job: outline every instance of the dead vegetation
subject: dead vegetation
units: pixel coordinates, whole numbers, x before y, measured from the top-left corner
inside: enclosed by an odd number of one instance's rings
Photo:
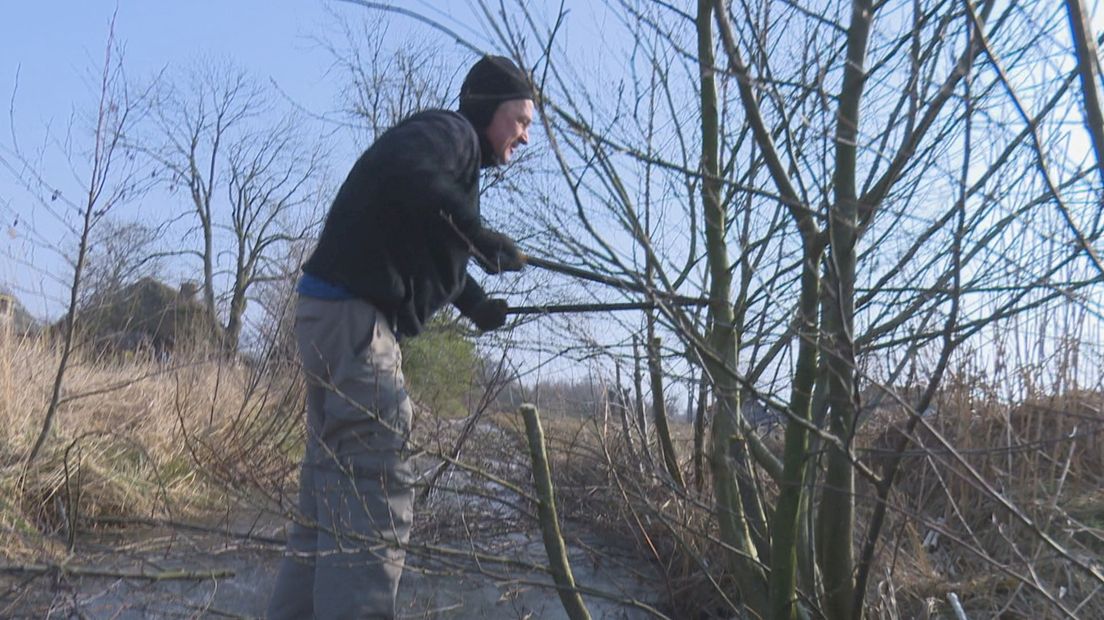
[[[179,356],[170,361],[159,361],[152,351],[123,360],[77,359],[72,365],[48,448],[24,474],[26,457],[45,403],[49,401],[50,376],[58,361],[58,352],[46,339],[6,338],[0,341],[4,361],[0,365],[0,492],[3,496],[2,525],[13,533],[16,544],[7,547],[12,558],[53,557],[57,540],[72,542],[72,533],[105,520],[124,518],[157,518],[186,521],[226,509],[227,484],[283,476],[294,459],[294,413],[280,415],[281,400],[271,385],[262,386],[267,396],[258,399],[256,381],[249,368],[215,359]]]
[[[77,360],[48,448],[21,482],[21,459],[34,435],[36,418],[48,396],[47,376],[58,355],[45,340],[5,337],[1,359],[21,361],[0,363],[1,526],[6,534],[5,562],[60,562],[83,535],[132,522],[209,523],[245,506],[266,506],[275,514],[291,499],[299,440],[299,392],[295,375],[267,376],[265,370],[208,359],[161,361],[152,356],[124,361]],[[877,572],[868,597],[871,617],[902,618],[950,615],[947,595],[956,594],[970,617],[1036,617],[1043,598],[1058,598],[1087,618],[1104,613],[1104,603],[1090,582],[1038,542],[1039,531],[1088,561],[1098,562],[1104,547],[1104,496],[1100,494],[1103,395],[1089,390],[1006,403],[981,390],[951,381],[925,417],[929,426],[907,447]],[[678,487],[661,466],[647,464],[639,444],[626,441],[619,422],[601,410],[544,417],[549,453],[564,533],[570,544],[615,561],[657,582],[646,605],[671,617],[724,617],[733,602],[722,598],[728,576],[719,566],[721,550],[709,492]],[[487,411],[461,446],[459,454],[418,509],[414,564],[450,570],[509,574],[511,557],[500,549],[502,539],[533,532],[535,517],[523,427],[514,412]],[[420,407],[417,440],[425,449],[419,460],[427,471],[456,446],[466,421],[437,417]],[[864,460],[875,469],[909,414],[903,407],[886,406],[868,421],[855,441]],[[1034,523],[1037,533],[1028,532],[980,486],[989,483]],[[678,454],[692,454],[692,428],[678,421],[672,427]],[[872,507],[872,490],[858,487],[859,524]],[[764,476],[759,480],[768,498],[777,493]],[[485,553],[480,569],[463,561]],[[685,457],[681,465],[689,480],[690,462]]]

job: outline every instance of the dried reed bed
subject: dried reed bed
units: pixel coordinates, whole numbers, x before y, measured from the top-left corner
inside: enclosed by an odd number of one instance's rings
[[[285,375],[197,354],[165,361],[142,354],[95,358],[79,354],[71,359],[61,395],[62,404],[44,451],[27,470],[24,461],[38,432],[51,392],[60,355],[45,339],[0,336],[0,499],[0,526],[16,543],[5,548],[11,557],[51,555],[76,527],[90,527],[106,520],[135,517],[181,520],[200,518],[214,509],[224,511],[244,493],[262,502],[265,496],[256,491],[285,486],[296,457],[298,382]]]
[[[907,447],[892,501],[892,519],[881,552],[881,575],[867,596],[882,618],[902,618],[949,612],[946,595],[954,591],[971,617],[1063,617],[1053,603],[1060,603],[1080,617],[1104,617],[1104,598],[1089,579],[1043,541],[1041,535],[1049,537],[1072,556],[1099,567],[1104,548],[1104,498],[1099,491],[1104,478],[1104,393],[1076,389],[1057,395],[1032,395],[1014,403],[997,398],[995,390],[979,389],[977,383],[951,379]],[[901,407],[867,425],[857,442],[868,449],[875,466],[885,459],[910,414]],[[1005,501],[1030,522],[1015,518]],[[871,502],[860,496],[860,503],[868,512]]]

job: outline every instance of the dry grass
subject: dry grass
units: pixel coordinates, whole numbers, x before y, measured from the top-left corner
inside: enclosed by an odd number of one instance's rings
[[[1061,617],[1045,598],[1051,596],[1082,617],[1104,617],[1104,597],[1096,593],[1095,584],[1039,539],[1044,532],[1074,556],[1099,565],[1104,539],[1104,505],[1098,489],[1104,480],[1104,394],[1082,391],[1009,403],[952,381],[936,402],[937,413],[926,418],[934,431],[921,428],[907,448],[892,501],[891,517],[880,556],[882,565],[868,595],[881,617],[916,617],[932,609],[946,611],[946,593],[955,591],[972,617]],[[907,416],[898,410],[870,423],[858,440],[861,446],[874,449],[872,463],[885,458],[884,449],[896,442]],[[1003,507],[993,491],[1012,503],[1032,523],[1029,527]],[[860,497],[860,523],[872,506],[868,495]],[[884,594],[893,591],[892,605]]]
[[[8,557],[53,555],[74,523],[93,524],[106,517],[200,518],[214,509],[225,510],[235,490],[254,494],[258,489],[269,488],[273,478],[284,481],[294,459],[292,452],[297,408],[287,406],[298,401],[294,381],[261,381],[247,367],[199,358],[161,362],[145,357],[95,361],[76,354],[67,370],[59,413],[43,452],[21,480],[25,458],[37,435],[51,392],[60,354],[43,340],[0,338],[0,498],[0,528],[12,534],[16,544],[5,547]]]

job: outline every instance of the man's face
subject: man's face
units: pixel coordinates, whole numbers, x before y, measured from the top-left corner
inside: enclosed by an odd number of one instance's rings
[[[519,145],[528,143],[528,130],[533,118],[534,103],[529,99],[516,99],[503,102],[497,108],[490,124],[485,131],[486,138],[491,146],[499,164],[507,164],[515,149]]]

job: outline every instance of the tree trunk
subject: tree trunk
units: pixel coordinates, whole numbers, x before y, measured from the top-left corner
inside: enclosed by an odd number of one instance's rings
[[[652,464],[648,435],[647,418],[643,395],[643,375],[638,337],[633,336],[633,354],[634,360],[633,379],[635,419],[635,424],[640,440],[642,453],[648,463]]]
[[[699,381],[697,403],[694,414],[693,431],[694,435],[693,440],[694,445],[693,460],[694,478],[696,490],[701,491],[704,484],[704,469],[703,465],[704,455],[704,441],[705,417],[709,395],[709,385],[708,376],[704,371]]]
[[[1066,0],[1067,9],[1078,65],[1078,71],[1081,80],[1085,113],[1085,125],[1091,137],[1101,181],[1100,187],[1104,188],[1104,112],[1101,105],[1098,74],[1099,58],[1089,19],[1089,13],[1081,0]]]
[[[201,223],[203,230],[204,247],[202,261],[203,259],[203,288],[204,302],[211,312],[212,316],[217,316],[217,312],[214,285],[214,259],[213,232],[209,214],[207,218],[202,217],[202,207],[197,205],[197,208],[201,210]]]
[[[78,300],[81,289],[81,282],[88,251],[88,247],[93,215],[96,205],[96,190],[94,186],[89,193],[88,202],[84,210],[82,231],[70,291],[69,307],[66,313],[61,357],[55,375],[49,404],[43,420],[42,427],[31,450],[25,459],[24,472],[28,470],[35,460],[51,431],[59,406],[64,379],[72,352],[77,319]],[[101,108],[101,118],[103,113]]]
[[[737,474],[737,460],[746,449],[740,431],[739,386],[733,376],[737,368],[737,339],[730,296],[731,280],[726,242],[727,220],[721,198],[719,155],[719,127],[714,67],[712,24],[713,0],[699,0],[696,19],[697,41],[701,80],[702,166],[703,170],[702,195],[710,279],[710,326],[709,345],[721,361],[707,360],[708,371],[715,381],[714,389],[717,406],[712,425],[710,458],[721,538],[733,551],[728,554],[728,564],[740,591],[742,602],[754,616],[766,617],[766,580],[747,526]]]
[[[538,498],[538,516],[551,573],[564,609],[570,620],[590,620],[591,617],[580,594],[575,588],[575,581],[562,535],[560,530],[549,464],[546,451],[544,437],[537,409],[531,405],[523,405],[520,411],[524,420],[533,468],[533,476]]]
[[[632,436],[631,424],[629,420],[629,408],[628,399],[622,386],[622,381],[620,365],[616,362],[614,366],[615,374],[615,380],[614,387],[615,393],[614,406],[617,407],[622,426],[624,440],[629,453],[635,462],[640,463],[636,453]]]
[[[222,350],[226,355],[233,355],[237,353],[243,323],[242,319],[247,305],[247,283],[251,275],[251,266],[239,264],[235,276],[225,333],[223,337]]]
[[[829,381],[829,430],[846,445],[850,446],[856,418],[857,398],[855,382],[854,297],[858,207],[856,187],[856,163],[860,104],[865,80],[865,55],[873,9],[870,0],[854,0],[847,40],[847,54],[837,118],[834,182],[834,203],[830,206],[829,221],[830,255],[824,329]],[[827,447],[827,468],[818,517],[817,552],[825,587],[825,612],[829,620],[851,620],[854,583],[854,473],[847,453],[833,444]]]
[[[769,588],[771,618],[779,620],[795,619],[797,615],[796,578],[802,527],[802,509],[808,505],[805,499],[805,478],[809,438],[808,428],[792,419],[786,425],[783,461],[784,466],[777,503],[772,522],[771,570]],[[817,318],[821,248],[818,242],[806,247],[802,273],[802,283],[799,306],[798,353],[789,409],[792,415],[806,422],[812,421],[812,394],[816,378],[818,341]]]
[[[648,361],[651,384],[653,415],[657,439],[665,466],[676,485],[680,487],[685,486],[670,432],[664,396],[663,374],[660,358],[660,339],[654,336],[654,322],[649,321],[648,331],[649,335]]]

